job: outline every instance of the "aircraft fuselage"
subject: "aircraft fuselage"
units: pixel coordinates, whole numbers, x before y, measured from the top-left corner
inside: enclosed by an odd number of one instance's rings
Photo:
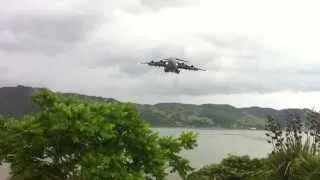
[[[180,72],[181,71],[177,68],[177,64],[175,60],[173,59],[169,59],[167,62],[167,64],[165,68],[164,69],[165,72],[173,72],[179,74]]]

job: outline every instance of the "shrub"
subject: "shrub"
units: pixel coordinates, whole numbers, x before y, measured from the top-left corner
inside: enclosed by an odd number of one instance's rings
[[[260,176],[260,171],[264,166],[264,159],[260,159],[256,158],[251,159],[249,156],[241,156],[229,155],[231,156],[225,158],[218,164],[213,164],[202,168],[198,171],[193,173],[189,176],[188,175],[188,180],[200,180],[198,179],[205,180],[209,179],[222,180],[245,180],[254,179]]]
[[[269,170],[266,170],[265,176],[268,179],[273,179],[286,180],[297,179],[301,178],[304,179],[312,174],[312,177],[315,176],[320,179],[319,173],[315,173],[319,170],[316,165],[320,165],[319,161],[319,127],[320,117],[318,113],[309,111],[308,114],[308,122],[303,124],[299,116],[295,114],[292,114],[288,116],[286,123],[287,124],[283,132],[279,125],[273,117],[268,117],[266,128],[271,133],[266,133],[266,136],[270,138],[268,141],[269,143],[273,144],[274,149],[268,158],[267,166]],[[299,174],[300,171],[305,173]]]

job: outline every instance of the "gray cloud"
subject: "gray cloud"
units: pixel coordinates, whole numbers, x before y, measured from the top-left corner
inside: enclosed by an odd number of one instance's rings
[[[226,33],[222,35],[220,35],[213,33],[206,33],[204,34],[197,34],[196,36],[201,39],[205,41],[209,42],[215,46],[220,47],[218,48],[231,49],[236,51],[240,51],[245,49],[256,50],[260,48],[262,48],[261,47],[260,43],[256,41],[256,40],[246,36],[242,36],[235,33]]]
[[[145,29],[128,24],[141,21],[140,16],[148,16],[147,12],[143,14],[129,14],[137,11],[141,12],[148,8],[155,10],[168,7],[184,7],[189,2],[171,1],[140,1],[132,1],[130,6],[121,0],[96,3],[94,7],[85,5],[90,1],[83,1],[77,5],[78,11],[68,9],[61,13],[53,7],[49,12],[27,13],[23,14],[17,12],[0,18],[0,85],[11,83],[40,86],[44,86],[65,91],[74,91],[82,93],[120,98],[122,100],[142,99],[150,102],[158,101],[160,97],[173,98],[180,96],[200,97],[215,94],[268,93],[290,89],[309,91],[320,90],[319,74],[317,70],[320,66],[313,66],[309,68],[302,67],[298,64],[290,63],[286,54],[267,45],[260,38],[237,34],[193,33],[170,38],[161,32],[145,31],[146,36],[138,31]],[[182,71],[180,75],[163,73],[163,69],[139,64],[140,62],[163,58],[163,57],[174,56],[187,59],[196,65],[200,65],[209,71],[204,72]],[[123,14],[117,15],[118,10],[122,10]],[[187,39],[183,43],[178,40]]]
[[[199,4],[199,0],[160,0],[162,1],[156,0],[140,0],[141,4],[146,7],[150,8],[152,10],[156,11],[160,10],[164,8],[171,7],[179,7],[186,6],[197,5]]]
[[[136,46],[126,47],[119,49],[115,49],[113,45],[110,43],[103,42],[105,43],[98,43],[94,45],[89,50],[90,54],[94,54],[95,58],[91,59],[89,66],[93,68],[98,67],[108,67],[118,65],[121,71],[129,76],[133,76],[137,75],[139,76],[151,71],[153,67],[147,67],[139,63],[146,62],[152,60],[158,60],[164,57],[177,56],[181,57],[185,56],[184,46],[180,45],[181,46],[176,46],[168,44],[164,44],[144,46]]]
[[[203,34],[198,34],[194,37],[200,38],[199,39],[210,44],[217,49],[215,53],[219,56],[230,56],[237,59],[256,59],[256,60],[262,57],[268,56],[272,56],[274,57],[279,56],[279,53],[271,48],[270,48],[263,46],[263,40],[258,38],[259,37],[253,37],[245,36],[234,33],[217,34],[211,33],[201,33]]]
[[[101,20],[95,15],[69,14],[71,15],[29,15],[25,16],[21,15],[16,15],[7,19],[0,19],[0,31],[2,35],[0,38],[0,48],[6,51],[27,52],[47,52],[54,53],[62,51],[70,51],[76,44],[85,40],[89,37],[91,31],[94,30]]]

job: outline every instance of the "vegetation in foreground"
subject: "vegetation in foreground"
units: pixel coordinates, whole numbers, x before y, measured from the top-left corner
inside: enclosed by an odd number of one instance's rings
[[[98,180],[106,179],[119,180],[158,179],[164,179],[168,170],[178,173],[183,179],[193,170],[188,161],[179,155],[180,151],[195,148],[196,144],[196,134],[192,132],[184,132],[179,137],[167,136],[163,137],[152,131],[140,118],[134,105],[127,103],[117,103],[93,101],[69,97],[62,97],[46,89],[41,89],[33,98],[33,102],[40,107],[40,111],[26,116],[19,120],[9,117],[0,117],[0,154],[1,162],[9,163],[11,167],[11,180],[55,180],[69,179],[76,180]]]
[[[269,116],[266,126],[268,141],[274,148],[266,158],[251,158],[247,156],[230,156],[224,159],[218,164],[213,164],[196,171],[189,165],[189,161],[178,154],[183,150],[190,150],[197,146],[195,132],[184,132],[179,137],[167,136],[160,136],[151,130],[148,126],[140,117],[138,111],[133,104],[101,101],[79,98],[72,96],[63,96],[42,88],[33,98],[33,102],[39,107],[40,111],[24,116],[21,120],[17,120],[12,117],[0,117],[0,154],[1,162],[9,163],[11,167],[11,180],[46,179],[93,180],[106,179],[136,180],[143,179],[165,179],[168,172],[177,172],[183,179],[194,180],[205,180],[209,179],[220,180],[313,180],[320,179],[320,114],[315,112],[308,112],[308,121],[302,121],[299,115],[295,114],[287,119],[287,124],[284,130],[279,122]]]
[[[293,115],[288,118],[286,128],[283,130],[278,122],[270,116],[265,129],[269,131],[266,135],[270,139],[267,141],[273,145],[273,150],[266,158],[251,158],[248,156],[230,156],[224,159],[218,164],[214,164],[206,166],[188,176],[189,180],[238,180],[316,180],[320,179],[320,114],[315,112],[309,112],[308,117],[308,123],[303,124],[299,116],[300,115]]]

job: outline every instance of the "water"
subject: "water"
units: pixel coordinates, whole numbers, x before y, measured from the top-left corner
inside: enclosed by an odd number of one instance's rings
[[[202,166],[220,162],[221,160],[229,154],[238,155],[248,155],[251,157],[263,157],[270,153],[272,149],[272,145],[268,144],[265,136],[265,131],[253,130],[231,130],[193,129],[171,128],[152,128],[153,130],[158,131],[160,135],[176,135],[180,134],[184,130],[191,130],[199,133],[197,141],[199,146],[194,149],[182,153],[182,156],[189,159],[192,166],[197,169],[201,168]],[[179,179],[175,174],[167,178],[171,180],[175,179]]]

